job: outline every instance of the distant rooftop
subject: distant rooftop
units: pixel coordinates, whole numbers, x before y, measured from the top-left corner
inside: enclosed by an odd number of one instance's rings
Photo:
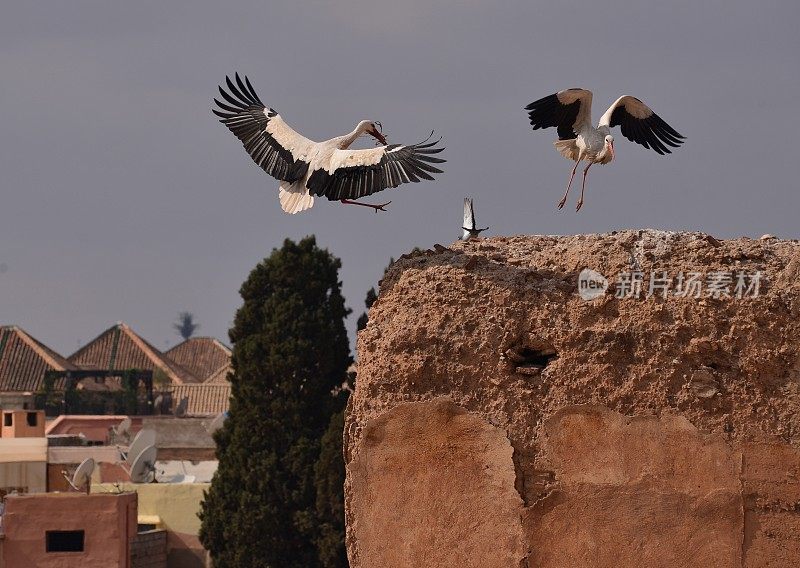
[[[223,412],[227,412],[229,408],[229,401],[231,394],[231,388],[230,384],[212,384],[206,383],[197,385],[175,385],[172,389],[172,395],[173,403],[177,405],[182,398],[188,397],[188,405],[186,413],[190,416],[206,416],[215,415]]]
[[[188,370],[201,381],[205,382],[220,375],[225,379],[230,365],[231,349],[215,338],[209,337],[192,337],[173,347],[165,353],[169,358]]]
[[[41,387],[46,371],[53,370],[61,371],[70,370],[76,370],[78,367],[42,343],[31,336],[20,327],[13,325],[0,326],[0,392],[15,391],[29,391],[34,392]]]
[[[195,383],[202,382],[194,374],[171,359],[137,334],[126,324],[120,322],[109,328],[89,343],[81,348],[68,358],[71,363],[82,368],[90,368],[116,370],[121,369],[143,369],[155,371],[160,369],[174,384]]]

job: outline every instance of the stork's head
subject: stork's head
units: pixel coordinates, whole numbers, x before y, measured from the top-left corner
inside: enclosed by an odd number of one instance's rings
[[[363,130],[363,132],[371,136],[377,140],[381,144],[385,145],[388,143],[382,133],[382,126],[380,122],[376,121],[364,121],[361,123]]]
[[[605,135],[605,146],[604,151],[610,155],[610,159],[609,161],[613,160],[615,156],[614,151],[614,138],[610,135]]]

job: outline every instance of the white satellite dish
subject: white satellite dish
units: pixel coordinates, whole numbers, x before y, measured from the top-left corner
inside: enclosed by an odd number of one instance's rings
[[[115,428],[115,433],[118,435],[126,435],[129,433],[131,425],[131,420],[129,417],[125,417]]]
[[[66,475],[66,472],[62,472],[70,485],[75,491],[84,491],[88,494],[90,491],[91,476],[95,467],[95,461],[91,458],[85,458],[76,469],[71,478]]]
[[[119,443],[123,438],[126,443],[130,440],[130,433],[131,421],[129,417],[126,417],[117,424],[118,425],[110,427],[110,439],[115,443]]]
[[[221,428],[227,418],[227,413],[224,412],[217,415],[208,425],[206,429],[209,434],[212,434]]]
[[[151,483],[155,478],[155,466],[157,450],[154,446],[148,446],[141,450],[131,466],[129,474],[132,482],[137,483]]]
[[[154,414],[160,415],[162,412],[163,402],[164,398],[163,395],[159,394],[155,399],[153,403],[153,408]]]
[[[185,417],[188,407],[189,397],[183,397],[177,405],[175,409],[175,416],[180,417]]]
[[[127,452],[124,457],[126,463],[130,466],[132,466],[133,461],[143,449],[149,446],[155,446],[156,440],[156,434],[154,430],[144,429],[139,431],[131,443]]]

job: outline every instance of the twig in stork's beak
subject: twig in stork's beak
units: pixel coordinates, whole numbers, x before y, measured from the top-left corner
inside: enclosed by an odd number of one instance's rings
[[[373,137],[380,143],[384,145],[388,145],[386,139],[383,135],[378,129],[373,126],[368,131],[367,129],[367,133]]]

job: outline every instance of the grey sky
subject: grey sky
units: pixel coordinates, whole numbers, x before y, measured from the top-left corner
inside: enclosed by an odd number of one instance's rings
[[[460,233],[462,197],[473,195],[479,224],[490,226],[489,235],[595,232],[638,227],[702,230],[723,237],[772,233],[785,238],[798,238],[797,134],[800,93],[800,4],[792,1],[641,2],[407,1],[341,0],[334,2],[16,2],[5,5],[0,23],[0,266],[0,323],[15,323],[65,355],[121,319],[161,348],[179,339],[170,326],[180,309],[195,312],[203,333],[227,340],[227,328],[239,303],[238,288],[250,269],[284,239],[315,233],[320,243],[342,259],[345,297],[354,311],[348,326],[353,329],[367,289],[379,278],[389,258],[416,247],[452,242]],[[320,200],[310,212],[290,217],[280,211],[275,181],[255,167],[238,142],[209,112],[217,83],[236,70],[248,74],[262,99],[304,135],[320,140],[348,132],[361,118],[380,120],[391,142],[416,142],[435,129],[447,145],[445,171],[438,181],[405,186],[374,196],[394,201],[386,214]],[[552,147],[555,131],[531,132],[523,108],[530,101],[570,86],[593,89],[595,121],[620,93],[639,96],[689,140],[671,156],[663,157],[618,137],[616,162],[591,169],[584,209],[574,214],[575,194],[561,213],[555,210],[571,167]]]

